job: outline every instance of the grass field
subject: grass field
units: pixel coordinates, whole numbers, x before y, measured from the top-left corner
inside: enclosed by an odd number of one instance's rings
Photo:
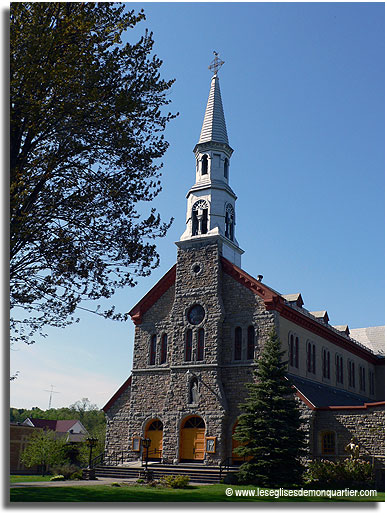
[[[367,502],[384,501],[384,493],[378,493],[378,497],[334,497],[330,499],[322,497],[282,497],[277,499],[273,498],[252,496],[241,497],[235,496],[235,490],[256,490],[256,487],[233,487],[233,495],[227,497],[226,492],[227,485],[216,484],[218,485],[200,485],[190,486],[185,489],[177,490],[139,485],[103,486],[83,486],[25,487],[12,488],[10,495],[11,502],[92,502],[105,503],[128,502],[247,502],[356,502]]]
[[[32,482],[40,482],[49,481],[52,476],[53,475],[48,475],[44,476],[40,475],[11,475],[10,477],[10,481],[11,483]]]

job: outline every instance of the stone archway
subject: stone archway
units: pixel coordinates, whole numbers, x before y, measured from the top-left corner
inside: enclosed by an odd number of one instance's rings
[[[180,461],[187,462],[204,461],[205,445],[205,424],[203,419],[200,416],[192,415],[187,417],[182,421],[180,433]]]
[[[148,453],[148,458],[154,460],[161,460],[162,455],[163,435],[163,426],[162,422],[158,419],[152,419],[147,423],[145,431],[145,438],[150,438],[151,442]]]

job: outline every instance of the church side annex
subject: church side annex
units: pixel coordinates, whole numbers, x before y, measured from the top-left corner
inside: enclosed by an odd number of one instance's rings
[[[190,463],[217,465],[227,459],[239,463],[233,448],[239,445],[233,438],[241,403],[247,395],[246,383],[252,381],[255,363],[273,327],[280,337],[288,362],[288,379],[293,385],[307,431],[310,457],[334,458],[349,454],[345,449],[352,437],[356,439],[362,456],[373,459],[379,468],[384,468],[384,328],[367,328],[350,331],[347,326],[332,327],[326,311],[310,312],[304,308],[301,294],[280,294],[262,282],[262,276],[252,277],[241,268],[242,251],[236,238],[236,196],[230,185],[232,149],[229,144],[217,71],[223,63],[215,53],[210,90],[199,140],[194,149],[196,166],[194,183],[187,195],[186,229],[177,244],[177,262],[151,290],[129,312],[136,327],[132,374],[103,408],[107,416],[106,457],[122,452],[127,462],[141,459],[143,438],[150,438],[149,459],[169,464]]]

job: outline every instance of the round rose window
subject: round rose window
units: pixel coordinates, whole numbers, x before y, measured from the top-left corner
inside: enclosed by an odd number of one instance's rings
[[[204,308],[200,305],[199,304],[192,306],[189,310],[187,316],[189,322],[193,325],[197,325],[201,323],[203,321],[205,314]]]

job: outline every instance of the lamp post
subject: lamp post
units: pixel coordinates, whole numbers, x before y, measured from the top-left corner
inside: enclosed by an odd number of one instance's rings
[[[149,448],[151,444],[151,439],[149,438],[145,438],[143,439],[142,440],[142,444],[145,449],[146,449],[146,454],[145,469],[145,473],[148,480],[148,458]]]
[[[87,445],[90,449],[89,460],[88,468],[89,470],[91,469],[92,451],[93,447],[95,446],[98,441],[98,439],[97,438],[89,437],[86,439],[86,443]]]

